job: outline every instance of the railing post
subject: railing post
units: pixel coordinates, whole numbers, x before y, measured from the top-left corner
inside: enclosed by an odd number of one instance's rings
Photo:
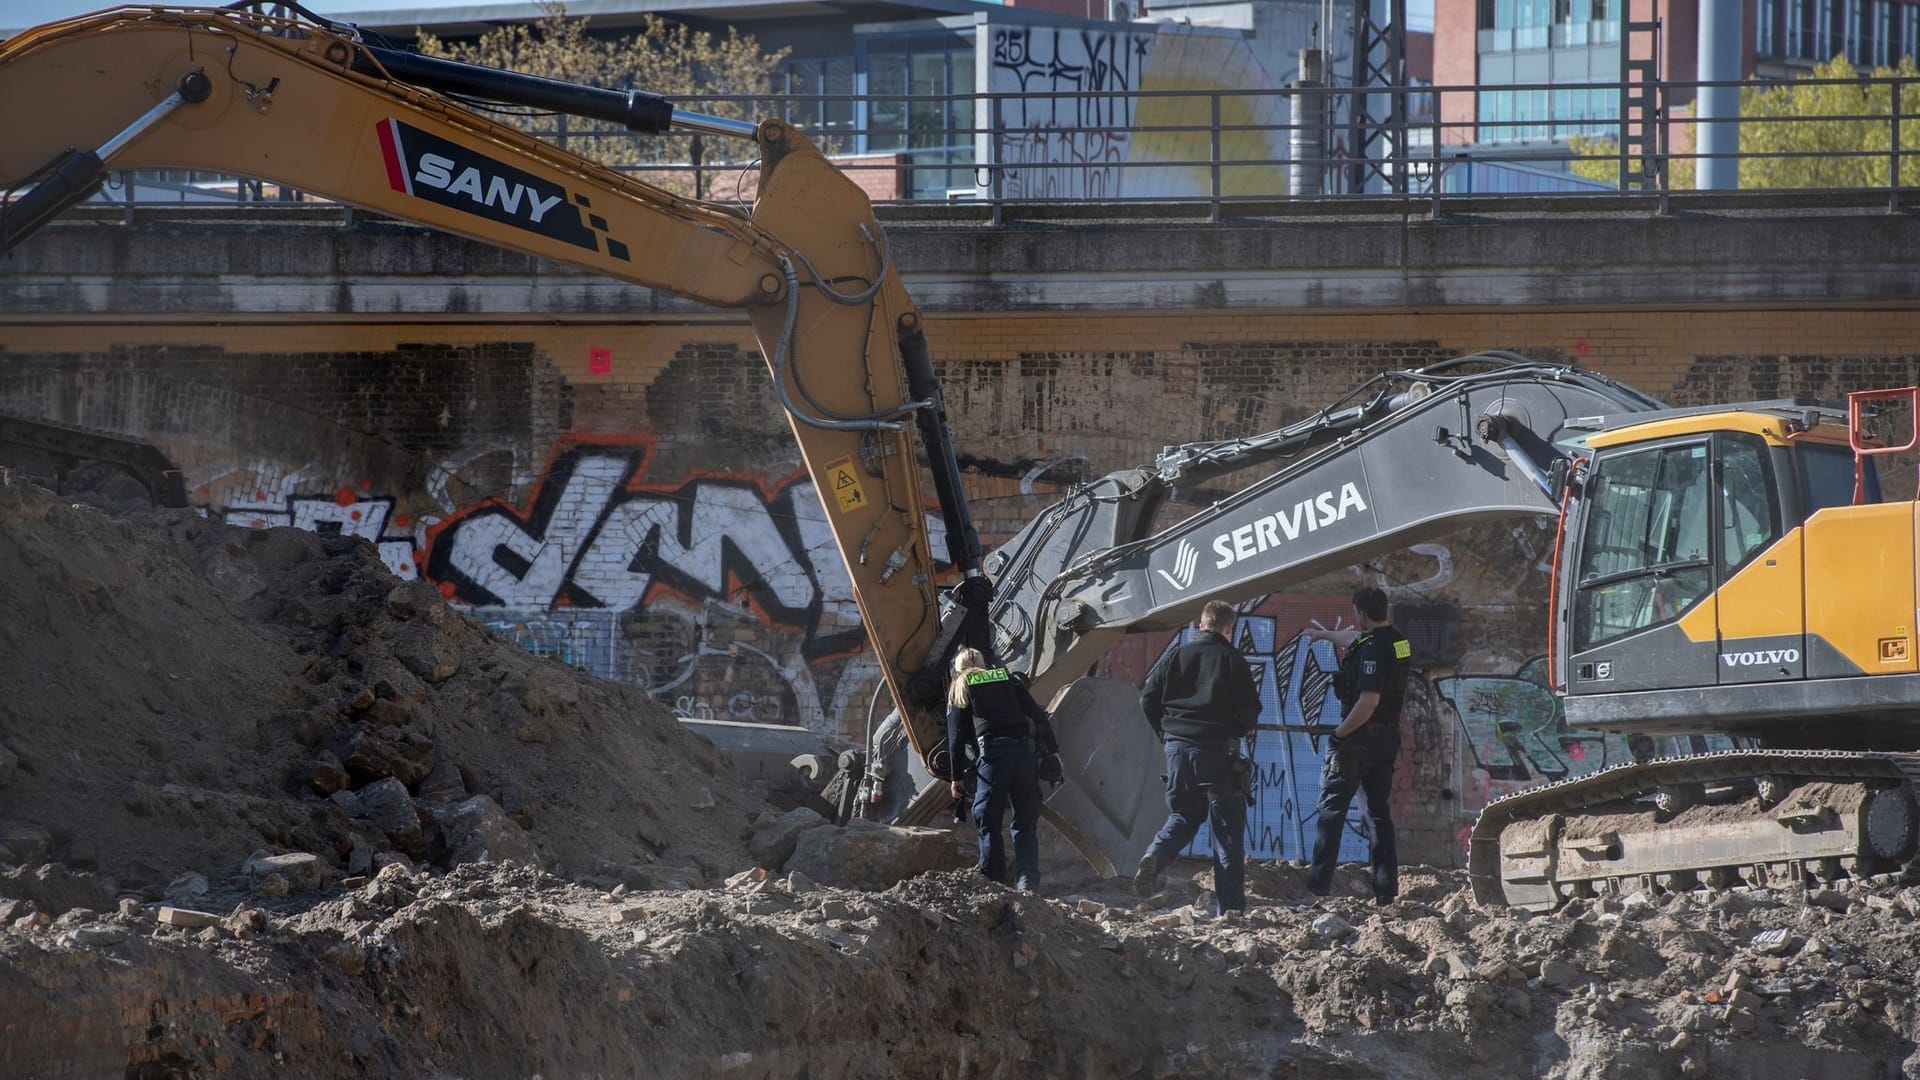
[[[1889,174],[1889,212],[1896,212],[1900,209],[1901,169],[1901,81],[1896,78],[1891,84],[1890,165]]]
[[[125,225],[131,227],[134,223],[134,204],[136,196],[136,178],[133,172],[129,171],[121,173],[123,193],[123,221]]]
[[[1004,144],[1004,112],[1002,107],[1003,95],[996,93],[991,96],[992,108],[992,129],[988,136],[993,149],[990,166],[991,195],[990,204],[990,222],[996,226],[1003,224],[1004,164],[1000,152]]]
[[[1210,136],[1211,156],[1210,167],[1211,195],[1209,221],[1218,223],[1221,219],[1221,197],[1222,193],[1221,174],[1222,147],[1220,130],[1221,116],[1220,90],[1210,92],[1211,119]]]

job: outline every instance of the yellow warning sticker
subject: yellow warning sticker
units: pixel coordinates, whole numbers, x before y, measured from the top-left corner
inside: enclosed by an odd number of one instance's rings
[[[841,512],[850,512],[865,509],[868,503],[864,488],[850,457],[843,457],[827,464],[825,470],[833,497]]]

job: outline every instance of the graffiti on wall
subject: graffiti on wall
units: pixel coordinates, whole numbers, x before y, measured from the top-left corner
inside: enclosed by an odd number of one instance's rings
[[[1135,121],[1136,96],[1155,37],[1152,33],[1006,25],[993,30],[990,90],[1004,96],[998,121],[998,160],[1003,164],[1002,193],[1006,197],[1095,199],[1120,195],[1128,146]]]
[[[412,520],[398,513],[393,497],[368,495],[348,486],[332,492],[290,495],[273,502],[266,501],[264,491],[256,492],[261,498],[229,503],[219,516],[226,524],[252,528],[289,526],[323,535],[344,535],[362,537],[376,546],[382,560],[396,576],[410,580],[419,577],[419,562],[411,532]]]
[[[1029,26],[999,26],[992,31],[989,89],[998,96],[991,120],[1001,196],[1014,199],[1081,199],[1282,193],[1287,159],[1287,99],[1266,89],[1276,85],[1242,33],[1161,23],[1107,30]],[[1157,91],[1217,91],[1168,96]],[[1217,160],[1248,163],[1214,167]]]
[[[446,595],[524,646],[611,679],[640,684],[683,717],[793,723],[824,731],[863,709],[879,674],[870,657],[863,661],[864,631],[844,565],[810,478],[803,471],[783,478],[696,476],[662,482],[648,475],[654,451],[651,441],[565,443],[523,505],[491,499],[458,509],[430,528],[424,569]],[[936,540],[943,534],[935,519],[927,530]]]

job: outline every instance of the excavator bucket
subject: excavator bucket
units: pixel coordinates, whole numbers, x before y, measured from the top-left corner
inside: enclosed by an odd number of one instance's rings
[[[1074,681],[1056,698],[1050,711],[1055,733],[1061,747],[1066,783],[1050,795],[1044,816],[1104,875],[1130,874],[1165,818],[1162,777],[1164,766],[1162,749],[1140,707],[1138,687],[1119,680],[1089,677]]]

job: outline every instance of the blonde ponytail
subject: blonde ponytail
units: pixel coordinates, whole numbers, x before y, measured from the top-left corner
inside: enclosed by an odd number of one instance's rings
[[[969,704],[969,696],[967,690],[966,675],[974,671],[985,670],[986,665],[984,656],[979,650],[971,647],[964,647],[956,652],[952,664],[952,677],[948,697],[948,703],[951,707],[966,708]]]

